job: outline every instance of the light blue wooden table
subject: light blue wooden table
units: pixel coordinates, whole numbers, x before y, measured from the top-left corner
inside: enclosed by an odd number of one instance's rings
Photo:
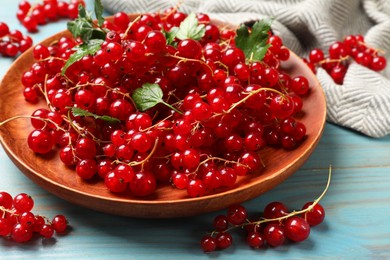
[[[308,240],[299,244],[290,244],[273,249],[253,250],[248,247],[239,234],[234,234],[235,241],[233,246],[227,250],[205,255],[200,249],[199,241],[205,232],[210,230],[213,217],[223,211],[189,218],[160,220],[150,220],[119,217],[96,212],[73,205],[50,194],[32,182],[19,171],[0,147],[0,190],[5,190],[14,195],[23,192],[30,193],[35,200],[35,212],[51,217],[60,213],[66,215],[70,221],[72,229],[68,235],[59,237],[49,241],[38,239],[26,244],[19,244],[0,238],[0,259],[173,259],[265,259],[309,259],[317,257],[324,259],[390,259],[390,136],[380,139],[372,139],[331,124],[326,124],[323,138],[313,154],[300,170],[278,187],[255,199],[244,204],[250,212],[260,211],[269,202],[276,200],[283,201],[291,208],[300,208],[303,203],[317,197],[325,186],[329,164],[333,164],[333,176],[330,188],[322,202],[327,214],[324,223],[313,229]],[[25,31],[16,20],[17,0],[1,0],[0,20],[5,22],[11,27]],[[32,35],[35,43],[65,28],[65,20],[39,28],[39,33]],[[14,60],[9,58],[0,57],[0,79]],[[92,8],[92,1],[88,0],[86,5]]]

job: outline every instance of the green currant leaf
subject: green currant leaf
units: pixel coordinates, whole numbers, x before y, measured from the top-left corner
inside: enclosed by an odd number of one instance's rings
[[[91,16],[86,10],[82,4],[79,4],[78,9],[78,17],[80,18],[84,18],[88,20],[92,20],[91,17]]]
[[[159,103],[160,103],[164,102],[162,98],[163,98],[163,93],[159,85],[158,84],[144,83],[141,88],[137,88],[134,92],[132,96],[132,98],[135,103],[137,107],[140,111],[144,111],[148,109],[153,107]]]
[[[92,14],[86,11],[84,7],[80,3],[79,8],[79,13],[77,18],[73,21],[68,22],[67,27],[74,37],[75,38],[81,38],[84,43],[92,39],[105,39],[106,32],[98,28],[95,28],[92,17]],[[102,17],[103,9],[100,0],[95,0],[95,14],[98,21],[98,25],[101,26],[104,22],[104,18]]]
[[[176,33],[176,38],[180,39],[181,40],[187,39],[200,40],[205,34],[205,28],[204,24],[202,24],[198,25],[198,21],[195,14],[191,13],[182,21]]]
[[[67,69],[74,63],[78,61],[87,55],[92,55],[96,53],[101,47],[101,45],[106,36],[106,32],[99,28],[95,28],[92,18],[92,14],[86,11],[84,7],[80,4],[78,8],[79,12],[78,17],[73,21],[68,22],[67,25],[68,30],[70,31],[75,38],[81,38],[83,42],[82,44],[77,46],[74,48],[75,52],[71,55],[63,67],[61,72],[63,76]],[[100,26],[104,23],[103,12],[103,7],[100,0],[95,0],[95,14],[98,21],[98,25]]]
[[[165,31],[165,30],[162,31],[165,36],[167,44],[168,45],[174,45],[176,36],[179,29],[178,27],[172,27],[169,31]]]
[[[93,39],[80,45],[78,45],[73,48],[75,51],[68,59],[64,66],[63,67],[61,72],[63,76],[64,75],[67,69],[74,63],[80,60],[85,56],[88,55],[92,55],[96,53],[97,51],[101,49],[101,44],[102,46],[103,40],[101,39]]]
[[[145,111],[155,106],[160,103],[165,105],[179,113],[182,114],[182,112],[175,108],[171,105],[167,103],[163,100],[163,94],[162,90],[158,84],[153,83],[144,83],[141,88],[137,88],[132,95],[132,98],[137,108],[141,111]]]
[[[103,16],[103,13],[104,9],[101,3],[101,0],[95,0],[94,10],[95,12],[96,18],[98,22],[98,25],[101,26],[102,26],[105,20]]]
[[[73,21],[68,22],[67,25],[68,30],[70,31],[75,38],[79,38],[79,37],[85,42],[89,40],[91,38],[93,29],[92,23],[87,20],[88,19],[82,18],[78,18]]]
[[[250,31],[246,25],[241,25],[239,29],[237,30],[237,34],[235,38],[235,42],[237,47],[244,51],[246,58],[257,61],[261,61],[264,57],[267,51],[270,46],[267,42],[269,37],[268,33],[271,27],[271,21],[261,20],[256,22]]]
[[[109,116],[106,115],[100,116],[85,110],[77,107],[71,107],[70,109],[73,115],[73,116],[77,117],[80,116],[84,116],[88,117],[88,116],[105,121],[109,123],[120,123],[120,120],[116,118]]]

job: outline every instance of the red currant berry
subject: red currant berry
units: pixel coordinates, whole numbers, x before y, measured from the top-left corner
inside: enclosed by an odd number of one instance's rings
[[[370,65],[370,69],[374,70],[375,71],[379,71],[383,70],[386,66],[387,62],[385,57],[381,56],[374,56]]]
[[[213,225],[216,231],[224,231],[228,228],[229,224],[228,218],[224,215],[219,215],[214,218]]]
[[[310,226],[315,226],[323,222],[323,221],[325,217],[325,211],[323,207],[318,203],[310,210],[305,213],[304,214],[304,218]],[[302,209],[306,209],[313,204],[313,202],[309,202],[305,204]]]
[[[246,221],[247,217],[247,213],[246,208],[240,205],[233,205],[228,208],[227,214],[227,218],[230,223],[234,225],[238,225],[242,224]]]
[[[28,144],[31,150],[37,153],[43,154],[47,153],[51,151],[54,144],[54,142],[49,132],[44,130],[38,129],[32,131],[28,137]]]
[[[307,79],[305,77],[301,76],[296,76],[298,77],[294,77],[291,82],[291,88],[296,94],[301,96],[307,94],[309,90],[309,83]]]
[[[217,240],[214,238],[210,236],[204,236],[206,237],[202,238],[201,242],[200,242],[202,250],[205,252],[211,252],[216,250],[217,246]]]
[[[23,225],[21,224],[17,224],[12,228],[11,237],[15,242],[22,243],[31,240],[33,233],[31,228]]]
[[[12,229],[12,225],[8,218],[0,218],[0,236],[7,236],[11,233]]]
[[[7,192],[4,191],[0,192],[0,206],[5,208],[6,209],[11,209],[13,204],[13,200],[12,196]]]
[[[295,242],[299,242],[303,241],[307,239],[310,233],[310,227],[306,220],[298,216],[292,216],[285,221],[284,226],[284,232],[286,237],[291,240]]]
[[[275,247],[282,245],[285,241],[285,236],[283,228],[277,224],[269,224],[264,228],[263,232],[264,238],[266,241],[268,245]]]
[[[264,243],[264,239],[262,235],[260,233],[256,232],[252,232],[248,234],[247,237],[246,241],[248,245],[254,248],[260,248],[262,247]]]
[[[156,179],[154,175],[150,172],[146,171],[141,171],[143,172],[137,172],[131,180],[129,184],[130,189],[135,196],[140,197],[144,197],[152,194],[156,189]]]
[[[281,202],[279,202],[275,201],[268,204],[266,206],[264,210],[264,218],[269,219],[278,218],[284,216],[288,214],[288,210],[286,206]]]
[[[48,224],[44,224],[41,229],[39,233],[44,237],[46,238],[50,238],[52,237],[54,233],[54,229],[53,229],[52,225]]]
[[[52,219],[51,224],[52,222],[52,226],[56,233],[64,233],[66,230],[68,226],[68,222],[65,216],[63,215],[57,215]]]
[[[34,202],[32,198],[28,194],[24,193],[21,193],[14,197],[13,201],[13,205],[16,210],[21,213],[31,211],[34,205]]]
[[[187,186],[187,192],[190,197],[200,197],[204,195],[206,191],[205,185],[204,184],[202,180],[201,180],[193,179],[195,180],[190,180]]]
[[[106,186],[111,192],[118,193],[124,192],[127,188],[127,186],[126,177],[124,173],[120,171],[110,171],[105,177],[105,184]]]
[[[294,104],[291,99],[287,96],[276,95],[271,101],[270,105],[270,109],[272,113],[275,117],[283,119],[288,117],[291,116],[294,111]]]
[[[222,233],[218,233],[215,238],[217,243],[217,248],[221,249],[225,249],[231,246],[233,241],[233,239],[230,233],[224,232],[220,232]]]

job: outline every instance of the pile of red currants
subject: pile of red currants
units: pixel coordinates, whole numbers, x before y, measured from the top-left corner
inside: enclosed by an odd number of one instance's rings
[[[151,195],[157,189],[157,184],[174,186],[179,189],[186,189],[190,197],[202,196],[234,185],[240,176],[261,171],[263,163],[258,153],[267,145],[289,150],[297,148],[305,139],[306,127],[299,120],[303,98],[310,94],[309,81],[303,76],[292,77],[282,69],[281,63],[289,58],[289,52],[283,45],[281,39],[267,31],[263,32],[263,58],[256,60],[235,44],[241,40],[234,29],[221,28],[211,22],[206,14],[186,14],[171,8],[162,13],[144,14],[131,21],[127,14],[120,12],[102,23],[104,38],[82,42],[83,35],[77,38],[62,37],[49,45],[37,44],[32,51],[36,62],[21,77],[25,99],[29,102],[40,103],[39,107],[32,115],[31,122],[34,129],[28,137],[28,145],[36,153],[49,153],[54,148],[59,149],[60,160],[67,166],[73,168],[81,179],[102,178],[109,190],[116,193],[130,191],[134,196],[141,197]],[[241,28],[249,35],[255,30],[265,30],[265,28]],[[84,46],[93,46],[94,52]]]
[[[34,214],[30,211],[33,209],[34,203],[33,199],[27,193],[21,193],[13,197],[8,193],[3,191],[0,194],[0,236],[11,238],[13,241],[22,243],[29,241],[33,238],[34,234],[38,234],[45,238],[51,238],[56,233],[64,234],[66,232],[68,225],[67,219],[62,215],[57,215],[51,220],[43,216]]]

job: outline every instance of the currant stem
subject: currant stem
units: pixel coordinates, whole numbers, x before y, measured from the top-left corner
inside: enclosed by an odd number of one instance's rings
[[[159,102],[170,108],[176,112],[182,115],[184,113],[178,109],[174,107],[168,103],[162,100],[162,101]]]
[[[158,145],[159,139],[160,138],[156,138],[154,145],[151,151],[146,158],[139,162],[131,162],[127,165],[132,166],[140,165],[143,166],[145,162],[149,160],[151,158],[155,151]]]
[[[48,74],[45,75],[44,85],[43,88],[44,86],[43,92],[41,88],[39,88],[45,99],[47,105],[50,109],[52,111],[54,110],[52,104],[51,106],[51,102],[49,100],[47,93],[47,84]]]
[[[281,221],[289,218],[296,215],[304,214],[304,213],[312,211],[315,205],[319,203],[319,201],[323,198],[327,191],[330,185],[332,171],[332,167],[333,166],[329,165],[328,178],[326,186],[321,194],[311,205],[306,208],[302,210],[296,211],[292,211],[292,212],[281,217],[269,219],[263,218],[261,220],[252,222],[248,220],[247,221],[247,222],[240,225],[236,225],[229,228],[223,231],[223,232],[227,232],[234,229],[238,227],[241,227],[249,225],[259,225],[263,223],[277,221]],[[216,233],[220,233],[218,231],[214,231],[210,233],[213,235]]]
[[[159,121],[158,123],[144,129],[139,130],[142,132],[146,132],[156,127],[157,127],[158,124],[169,119],[171,116],[172,118],[172,115],[168,115],[167,117]],[[158,128],[156,129],[163,130],[170,130],[173,128]]]
[[[82,136],[86,136],[88,134],[95,142],[100,143],[106,143],[109,141],[104,141],[98,138],[90,132],[89,131],[85,131],[85,128],[81,127],[76,123],[72,120],[71,119],[69,113],[70,113],[70,109],[68,112],[68,118],[64,119],[78,134]]]
[[[318,64],[330,63],[337,62],[339,63],[345,60],[347,60],[351,57],[348,55],[343,57],[342,57],[338,59],[327,59],[329,60],[325,59],[323,60],[318,62]]]
[[[192,173],[194,173],[198,172],[199,169],[201,165],[202,165],[209,161],[218,160],[224,162],[226,163],[224,164],[234,164],[245,167],[249,167],[248,166],[240,163],[236,161],[232,161],[224,159],[225,158],[215,157],[209,157],[207,158],[201,162],[200,162],[198,166]]]
[[[129,25],[123,35],[123,37],[128,34],[128,33],[133,25],[135,23],[142,18],[140,17],[142,16],[139,16],[135,18]]]
[[[12,209],[8,209],[2,206],[0,206],[0,210],[3,214],[2,213],[2,218],[4,218],[6,213],[8,213],[15,216],[16,216],[20,215],[16,213],[16,210]]]
[[[262,219],[262,220],[251,223],[248,223],[248,225],[251,224],[259,224],[267,222],[276,221],[280,221],[296,215],[304,214],[304,213],[312,211],[315,205],[319,203],[319,201],[323,198],[327,191],[330,185],[331,175],[332,170],[332,166],[330,165],[329,167],[328,180],[325,188],[319,197],[307,208],[302,210],[296,211],[294,211],[284,216],[278,218],[270,219]]]
[[[43,121],[46,123],[48,122],[53,124],[55,125],[57,130],[67,131],[58,125],[53,121],[49,119],[45,118],[36,117],[32,116],[25,116],[19,115],[21,116],[15,116],[7,119],[1,122],[0,121],[0,126],[2,126],[7,123],[16,119],[26,118],[31,119],[35,119]]]
[[[274,92],[280,95],[285,99],[287,99],[286,95],[283,93],[275,89],[271,88],[259,88],[259,89],[249,92],[248,95],[239,101],[231,105],[231,107],[224,113],[231,113],[233,109],[234,109],[238,106],[244,103],[250,98],[254,95],[257,94],[262,91],[269,91]]]
[[[375,53],[379,53],[378,52],[382,54],[386,54],[386,51],[382,49],[378,48],[375,48],[371,46],[364,42],[360,41],[358,41],[359,44],[363,46],[364,46],[369,49],[374,50]]]
[[[200,63],[206,66],[210,71],[212,76],[214,75],[214,73],[212,69],[208,64],[203,61],[199,59],[195,59],[187,58],[175,55],[167,54],[168,57],[170,57],[174,58],[179,59],[179,63],[182,62],[184,62],[191,61]],[[225,67],[227,66],[223,64]]]

